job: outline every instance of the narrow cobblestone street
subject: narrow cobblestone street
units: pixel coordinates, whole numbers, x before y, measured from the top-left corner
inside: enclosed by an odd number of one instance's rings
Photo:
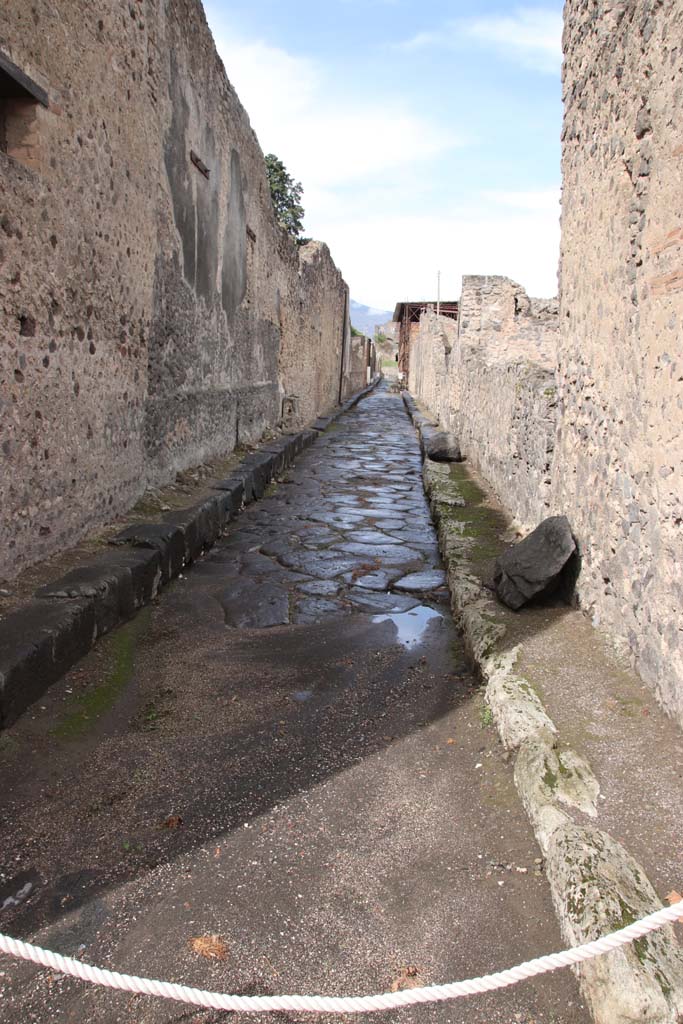
[[[533,836],[451,619],[445,580],[422,486],[420,449],[399,395],[384,385],[335,423],[270,492],[241,515],[222,542],[164,592],[153,608],[110,635],[0,739],[0,840],[11,872],[0,879],[0,929],[114,970],[231,992],[357,994],[450,981],[507,967],[563,946]],[[91,988],[21,963],[3,963],[0,973],[0,1021],[140,1024],[223,1021],[226,1015]],[[581,1024],[588,1019],[572,974],[564,971],[495,995],[396,1012],[391,1019],[449,1024]],[[191,948],[192,938],[217,934],[225,944],[224,959],[205,960]]]

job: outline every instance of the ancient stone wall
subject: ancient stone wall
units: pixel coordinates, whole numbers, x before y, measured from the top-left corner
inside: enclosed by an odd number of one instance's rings
[[[365,387],[374,378],[377,368],[377,364],[375,344],[368,338],[364,336],[352,336],[347,351],[347,356],[342,393],[342,398],[346,398]]]
[[[84,0],[7,0],[0,23],[0,50],[47,92],[49,104],[0,102],[0,445],[0,578],[66,545],[132,504],[147,486],[168,481],[179,470],[230,451],[237,441],[251,441],[279,423],[286,394],[297,393],[302,398],[292,426],[312,418],[337,400],[347,290],[325,247],[307,246],[301,253],[274,221],[261,149],[217,55],[199,0],[88,3]]]
[[[666,708],[683,720],[683,443],[683,138],[680,131],[683,114],[683,3],[679,0],[567,0],[565,30],[562,245],[560,305],[559,396],[561,419],[553,477],[553,505],[570,516],[582,550],[579,599],[596,623],[625,639],[643,678],[653,685]]]
[[[421,317],[420,328],[411,341],[409,390],[447,428],[457,435],[464,455],[475,466],[523,528],[535,526],[548,512],[550,500],[550,470],[556,425],[556,395],[554,369],[557,328],[557,307],[555,302],[529,299],[521,287],[503,277],[464,277],[458,321],[438,316],[431,309]]]
[[[331,409],[339,400],[342,351],[350,336],[348,317],[348,295],[342,278],[331,259],[327,246],[318,242],[311,242],[301,248],[299,285],[295,300],[285,304],[283,311],[286,326],[282,333],[282,343],[280,351],[280,379],[285,401],[293,399],[292,406],[298,411],[290,420],[292,426],[299,427],[315,418],[321,411]]]

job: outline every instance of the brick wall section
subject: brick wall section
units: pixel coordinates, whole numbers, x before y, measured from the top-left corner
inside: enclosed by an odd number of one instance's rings
[[[552,503],[570,515],[581,545],[583,564],[579,587],[581,604],[600,625],[626,640],[641,674],[656,690],[665,707],[683,721],[683,312],[683,46],[683,2],[567,0],[565,34],[562,249],[560,306],[559,393],[562,425],[557,444]]]
[[[296,391],[303,399],[291,426],[311,418],[337,401],[347,289],[324,246],[299,249],[275,225],[261,149],[218,57],[199,0],[108,0],[95,6],[87,0],[6,0],[0,22],[0,49],[49,92],[49,109],[29,106],[25,119],[9,117],[5,152],[0,158],[0,579],[67,545],[132,504],[146,487],[168,481],[177,471],[230,451],[237,441],[252,441],[279,422],[284,395]],[[189,160],[192,149],[210,170],[208,181]]]
[[[548,513],[550,501],[550,470],[556,425],[556,394],[554,369],[557,329],[557,303],[529,299],[521,287],[503,277],[468,276],[463,279],[459,321],[437,316],[430,309],[421,319],[420,326],[411,343],[409,387],[412,394],[450,430],[455,433],[468,460],[474,465],[523,528],[533,527]]]

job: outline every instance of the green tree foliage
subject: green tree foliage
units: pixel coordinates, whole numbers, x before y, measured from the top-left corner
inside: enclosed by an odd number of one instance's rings
[[[294,181],[281,160],[272,153],[265,156],[266,167],[273,205],[278,223],[296,240],[301,244],[307,240],[302,238],[304,210],[301,204],[303,189],[301,184]]]

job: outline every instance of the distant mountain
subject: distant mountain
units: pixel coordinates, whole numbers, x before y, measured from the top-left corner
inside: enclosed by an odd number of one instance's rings
[[[350,316],[351,322],[354,327],[368,336],[373,337],[375,326],[379,326],[384,324],[392,318],[393,311],[381,310],[361,304],[351,299],[350,308]]]

